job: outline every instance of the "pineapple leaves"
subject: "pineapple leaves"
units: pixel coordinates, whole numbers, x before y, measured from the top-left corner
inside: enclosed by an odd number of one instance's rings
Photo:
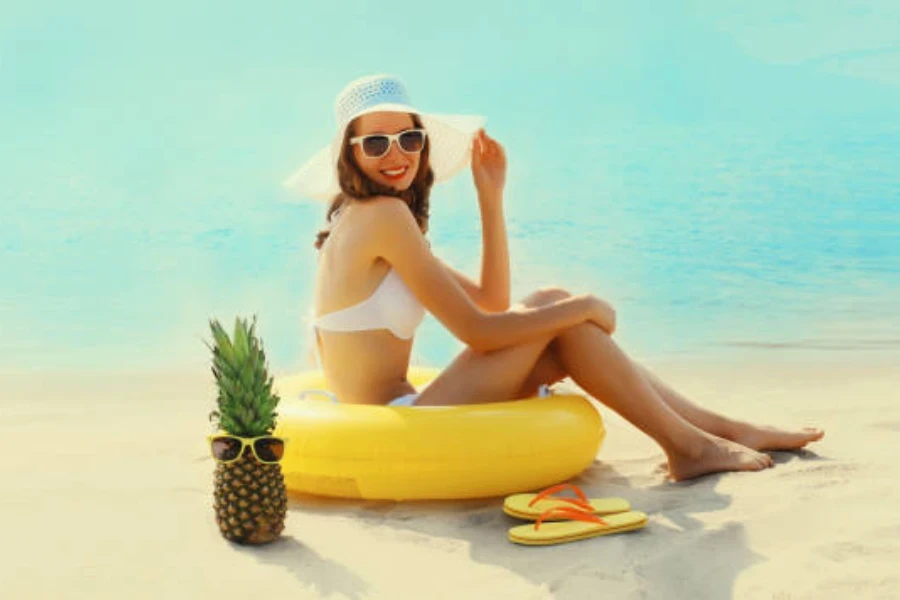
[[[246,322],[237,318],[235,319],[234,336],[234,349],[236,357],[243,359],[246,359],[249,352],[248,339],[248,333],[246,329]]]
[[[210,420],[218,420],[219,429],[238,436],[251,437],[268,434],[274,430],[277,416],[275,409],[280,399],[272,390],[274,379],[268,375],[265,355],[261,341],[256,334],[256,319],[255,314],[251,325],[244,319],[236,318],[231,339],[216,319],[210,321],[214,344],[208,346],[212,353],[212,372],[218,386],[217,409],[210,414]]]

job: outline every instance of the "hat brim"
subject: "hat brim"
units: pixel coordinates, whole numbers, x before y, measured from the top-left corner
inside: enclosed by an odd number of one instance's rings
[[[416,113],[420,117],[429,139],[429,161],[435,177],[435,183],[448,180],[466,167],[470,160],[473,137],[486,123],[486,117],[475,115],[447,115],[422,113],[407,105],[399,104],[381,104],[370,108],[357,115],[383,111]],[[341,126],[330,144],[320,149],[303,165],[283,182],[284,187],[299,195],[325,201],[331,200],[340,190],[337,179],[337,163],[347,123]]]

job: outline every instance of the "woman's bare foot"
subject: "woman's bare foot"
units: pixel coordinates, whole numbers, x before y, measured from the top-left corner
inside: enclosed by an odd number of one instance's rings
[[[738,422],[733,425],[727,439],[756,450],[795,450],[803,447],[809,443],[820,440],[824,435],[824,431],[816,428],[804,428],[800,430],[792,431],[766,426],[760,426]]]
[[[688,453],[668,453],[668,459],[669,477],[675,481],[681,481],[717,472],[730,471],[756,471],[774,466],[772,458],[766,454],[754,450],[737,443],[710,435],[706,435],[695,451]]]

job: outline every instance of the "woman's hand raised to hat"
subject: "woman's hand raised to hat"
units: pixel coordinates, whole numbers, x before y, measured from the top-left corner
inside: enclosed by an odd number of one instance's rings
[[[506,157],[502,146],[495,140],[487,135],[481,128],[476,134],[473,141],[471,166],[475,186],[481,203],[499,203],[502,199],[502,192],[505,184],[506,172]]]

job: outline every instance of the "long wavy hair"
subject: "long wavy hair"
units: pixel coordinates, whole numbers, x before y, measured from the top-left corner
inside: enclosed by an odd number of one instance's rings
[[[427,233],[430,210],[429,199],[431,188],[434,182],[434,175],[429,161],[430,143],[427,137],[420,155],[419,167],[413,182],[406,190],[400,191],[373,181],[365,175],[356,163],[349,140],[356,135],[357,118],[352,121],[346,129],[337,167],[340,191],[331,202],[326,214],[327,227],[318,232],[314,246],[319,251],[330,233],[332,224],[332,218],[348,198],[363,201],[379,196],[393,196],[404,200],[409,207],[423,234]],[[422,123],[418,115],[410,113],[415,127],[422,128]]]

